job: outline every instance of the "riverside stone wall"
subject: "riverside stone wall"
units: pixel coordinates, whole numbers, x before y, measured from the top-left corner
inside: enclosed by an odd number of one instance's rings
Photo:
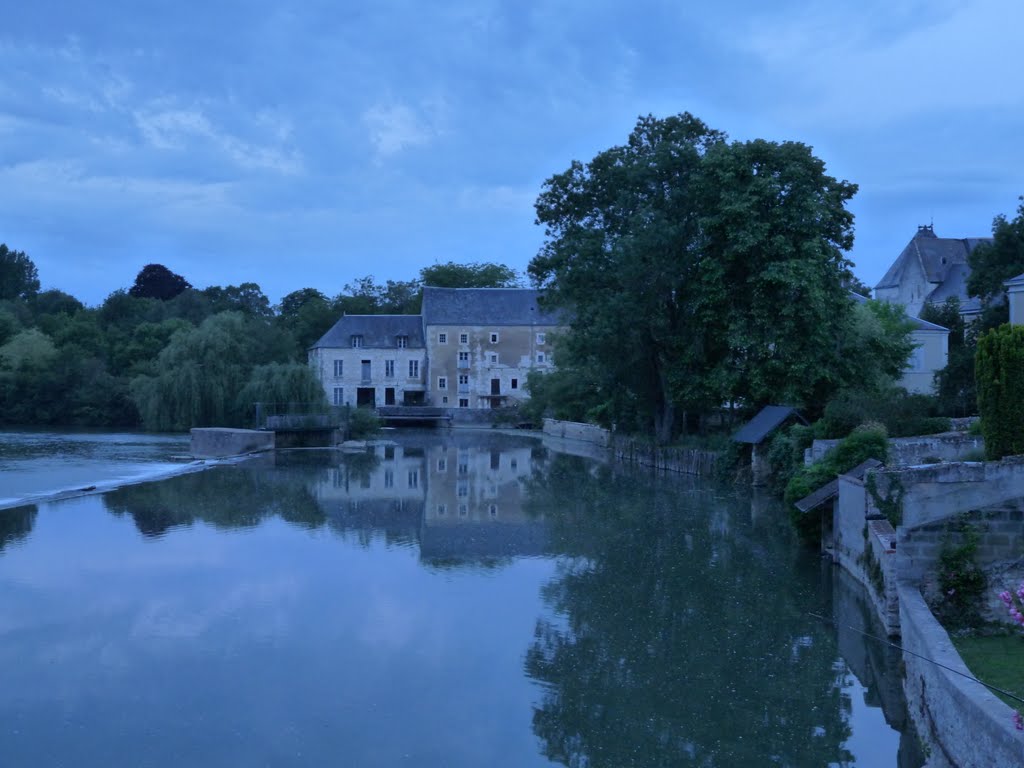
[[[955,649],[947,633],[934,617],[920,592],[912,582],[901,579],[898,588],[902,645],[904,650],[905,681],[904,685],[908,709],[922,739],[932,747],[928,768],[1007,766],[1024,765],[1024,735],[1013,726],[1013,710],[982,685],[963,676],[971,674]]]
[[[984,451],[984,443],[983,438],[962,432],[948,432],[940,434],[889,439],[888,466],[910,466],[928,463],[934,463],[938,460],[954,462],[972,458]],[[836,446],[841,440],[815,440],[810,448],[805,451],[804,460],[805,466],[821,460],[827,451]]]
[[[545,419],[543,430],[545,434],[565,439],[582,441],[610,449],[615,459],[627,463],[631,463],[663,471],[694,475],[709,476],[715,473],[719,456],[717,452],[694,449],[655,446],[626,438],[616,437],[608,430],[589,424]]]
[[[222,428],[192,428],[190,432],[190,454],[200,458],[219,458],[243,455],[249,453],[275,449],[275,434],[270,431]]]

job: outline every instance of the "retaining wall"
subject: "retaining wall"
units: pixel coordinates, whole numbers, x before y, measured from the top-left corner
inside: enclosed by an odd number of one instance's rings
[[[709,476],[715,473],[718,456],[717,452],[683,448],[661,447],[639,442],[631,439],[616,437],[609,431],[591,424],[545,419],[543,430],[546,434],[570,440],[577,440],[612,449],[615,460],[675,473]]]
[[[948,432],[940,434],[889,439],[888,466],[909,466],[923,464],[926,460],[961,461],[984,449],[984,442],[982,438],[961,432]],[[823,458],[826,452],[837,445],[841,440],[814,440],[811,447],[804,452],[804,465],[809,465]]]
[[[273,432],[256,430],[221,428],[192,428],[190,432],[190,452],[193,456],[201,458],[214,458],[236,456],[275,449],[275,436]]]
[[[865,586],[877,614],[889,635],[899,635],[899,613],[895,570],[896,532],[887,519],[866,519],[866,491],[862,480],[843,475],[839,477],[839,492],[834,508],[832,553],[834,561],[850,573]]]
[[[965,462],[869,471],[865,477],[867,483],[872,476],[879,496],[884,499],[898,499],[901,517],[900,524],[908,528],[916,528],[932,522],[942,521],[959,512],[986,507],[1012,499],[1024,497],[1024,457],[1007,457],[1000,462]],[[878,504],[871,498],[867,499],[869,510]]]
[[[964,768],[1024,765],[1024,735],[1013,726],[1013,710],[983,686],[963,676],[971,674],[952,645],[948,635],[932,614],[919,591],[911,582],[901,579],[898,588],[902,633],[901,642],[904,649],[905,681],[904,685],[908,708],[919,733],[932,748],[929,767],[957,766]],[[933,664],[925,659],[937,662],[957,672]]]

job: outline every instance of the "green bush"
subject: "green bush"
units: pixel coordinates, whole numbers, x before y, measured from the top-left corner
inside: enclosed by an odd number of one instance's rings
[[[826,407],[822,417],[814,426],[816,436],[825,439],[833,439],[845,437],[862,424],[869,422],[877,422],[884,425],[890,437],[934,434],[951,429],[951,419],[937,415],[937,399],[921,394],[908,394],[905,390],[895,387],[882,390],[849,390],[839,393]]]
[[[987,457],[994,460],[1006,456],[1024,453],[1024,327],[1007,325],[991,330],[979,339],[976,358],[977,396]]]
[[[347,439],[354,440],[359,440],[368,438],[380,432],[381,426],[380,420],[372,409],[366,408],[354,408],[350,410],[347,428]]]
[[[784,497],[797,530],[806,538],[815,539],[820,535],[820,509],[805,514],[798,511],[793,504],[832,480],[838,475],[848,471],[869,458],[874,458],[885,462],[888,450],[888,436],[884,425],[875,423],[859,426],[819,461],[794,473],[787,485]]]

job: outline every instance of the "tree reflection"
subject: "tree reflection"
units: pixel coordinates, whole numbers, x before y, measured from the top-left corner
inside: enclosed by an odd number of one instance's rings
[[[314,528],[323,525],[325,518],[310,488],[308,473],[325,471],[312,465],[304,471],[294,468],[281,472],[262,467],[225,467],[177,476],[157,482],[129,486],[104,494],[103,501],[108,510],[115,515],[130,515],[139,531],[145,536],[160,536],[173,527],[191,525],[198,520],[219,528],[253,527],[274,516],[301,527]]]
[[[821,599],[812,573],[803,589],[794,584],[792,552],[776,535],[756,539],[739,506],[700,490],[683,491],[663,482],[648,485],[581,460],[559,455],[530,481],[530,505],[547,517],[554,548],[572,556],[543,594],[558,618],[540,621],[525,663],[528,674],[545,685],[544,699],[534,710],[533,725],[547,756],[568,766],[761,765],[770,764],[819,766],[853,759],[841,745],[849,736],[850,702],[841,694],[843,675],[832,636],[803,615]]]
[[[26,505],[0,511],[0,554],[4,551],[9,545],[26,539],[32,531],[38,512],[36,505]]]

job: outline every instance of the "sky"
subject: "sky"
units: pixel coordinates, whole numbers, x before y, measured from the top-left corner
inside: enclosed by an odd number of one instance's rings
[[[626,140],[639,116],[691,113],[735,140],[801,141],[812,147],[831,175],[860,185],[850,207],[856,216],[855,274],[874,285],[920,226],[932,222],[939,237],[988,236],[995,215],[1014,216],[1024,188],[1024,49],[1024,4],[1017,0],[774,0],[666,1],[496,0],[328,2],[105,0],[101,3],[0,0],[0,241],[32,257],[44,289],[57,288],[95,306],[114,290],[130,287],[144,264],[161,263],[199,287],[257,282],[274,303],[292,291],[311,286],[332,297],[357,278],[411,280],[430,263],[494,261],[522,271],[544,242],[532,205],[547,178]]]

